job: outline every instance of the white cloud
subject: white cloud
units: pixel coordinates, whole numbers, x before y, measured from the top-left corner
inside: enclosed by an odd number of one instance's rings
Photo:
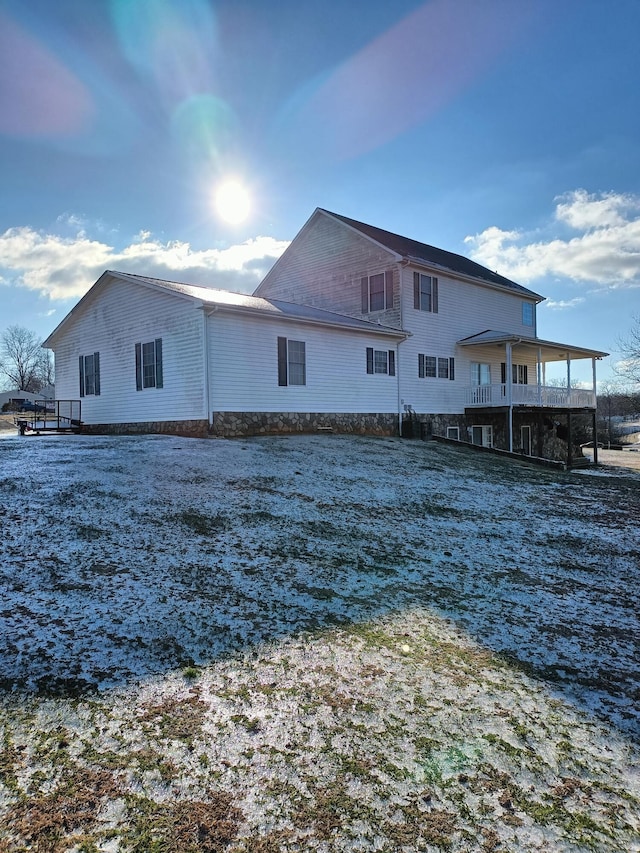
[[[224,249],[194,250],[189,243],[174,241],[163,243],[153,239],[150,232],[141,231],[130,244],[119,250],[105,243],[90,239],[83,230],[71,238],[40,232],[26,226],[9,229],[0,236],[0,257],[6,285],[12,283],[48,296],[54,300],[64,300],[83,295],[106,268],[244,292],[252,292],[276,260],[288,246],[288,242],[265,236],[260,236]]]
[[[543,304],[545,308],[556,310],[571,308],[585,301],[585,297],[576,297],[569,300],[556,300],[547,299]]]
[[[538,239],[519,231],[508,231],[492,226],[473,236],[466,237],[465,241],[471,248],[471,256],[477,261],[507,277],[523,283],[527,283],[550,276],[563,277],[580,282],[589,282],[610,287],[640,287],[640,198],[631,195],[610,193],[588,194],[585,190],[579,189],[556,199],[555,222],[582,233],[566,238]]]

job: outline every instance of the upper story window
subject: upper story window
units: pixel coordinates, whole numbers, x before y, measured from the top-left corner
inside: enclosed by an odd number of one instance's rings
[[[286,337],[278,337],[277,341],[278,351],[278,386],[297,385],[306,385],[306,347],[305,342],[287,339]]]
[[[535,313],[534,308],[534,304],[529,302],[522,302],[522,325],[534,327],[534,319]]]
[[[393,274],[391,270],[370,276],[365,276],[361,278],[362,313],[367,313],[391,309],[393,306]]]
[[[455,358],[439,357],[423,354],[418,354],[418,374],[419,378],[437,378],[455,380]]]
[[[92,354],[85,356],[79,356],[79,392],[81,397],[92,395],[100,395],[100,355],[98,351]]]
[[[414,309],[435,313],[438,313],[438,280],[436,277],[416,272],[414,272]]]
[[[395,376],[395,354],[394,350],[376,350],[369,346],[366,350],[366,362],[368,374],[383,374]]]
[[[140,391],[144,388],[154,387],[159,388],[163,388],[163,369],[162,346],[162,339],[159,338],[149,342],[135,344],[136,384],[136,390]]]

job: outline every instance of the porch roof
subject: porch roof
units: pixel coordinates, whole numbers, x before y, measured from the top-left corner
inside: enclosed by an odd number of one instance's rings
[[[563,343],[549,341],[534,337],[530,337],[493,330],[486,330],[477,334],[462,339],[457,342],[459,346],[503,346],[508,342],[516,346],[540,350],[543,362],[574,360],[589,358],[595,358],[600,359],[609,355],[607,352],[594,350]]]

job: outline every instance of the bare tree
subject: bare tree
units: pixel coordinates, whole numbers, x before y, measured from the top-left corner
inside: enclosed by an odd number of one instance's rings
[[[617,364],[616,371],[623,377],[635,383],[640,383],[640,315],[633,318],[633,324],[627,336],[619,340],[618,344],[622,357],[622,361]]]
[[[14,388],[23,391],[38,392],[42,385],[43,352],[38,338],[34,333],[23,327],[15,325],[7,328],[0,336],[0,372],[4,374],[8,381]]]
[[[38,368],[38,378],[41,388],[54,385],[55,380],[55,376],[53,356],[50,350],[41,349],[40,353],[40,358]]]

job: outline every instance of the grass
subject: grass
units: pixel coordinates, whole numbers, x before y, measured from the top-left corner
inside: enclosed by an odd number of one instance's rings
[[[30,445],[31,460],[18,441],[6,469],[38,467],[28,518],[14,489],[3,492],[3,632],[0,636],[0,852],[147,853],[342,851],[566,851],[631,852],[639,833],[640,791],[632,771],[638,762],[634,631],[638,627],[637,528],[620,517],[621,500],[630,519],[640,508],[637,480],[551,473],[484,457],[460,456],[446,446],[334,436],[203,443],[181,439],[73,440]],[[83,493],[81,521],[71,496]],[[70,498],[58,506],[57,489]]]

